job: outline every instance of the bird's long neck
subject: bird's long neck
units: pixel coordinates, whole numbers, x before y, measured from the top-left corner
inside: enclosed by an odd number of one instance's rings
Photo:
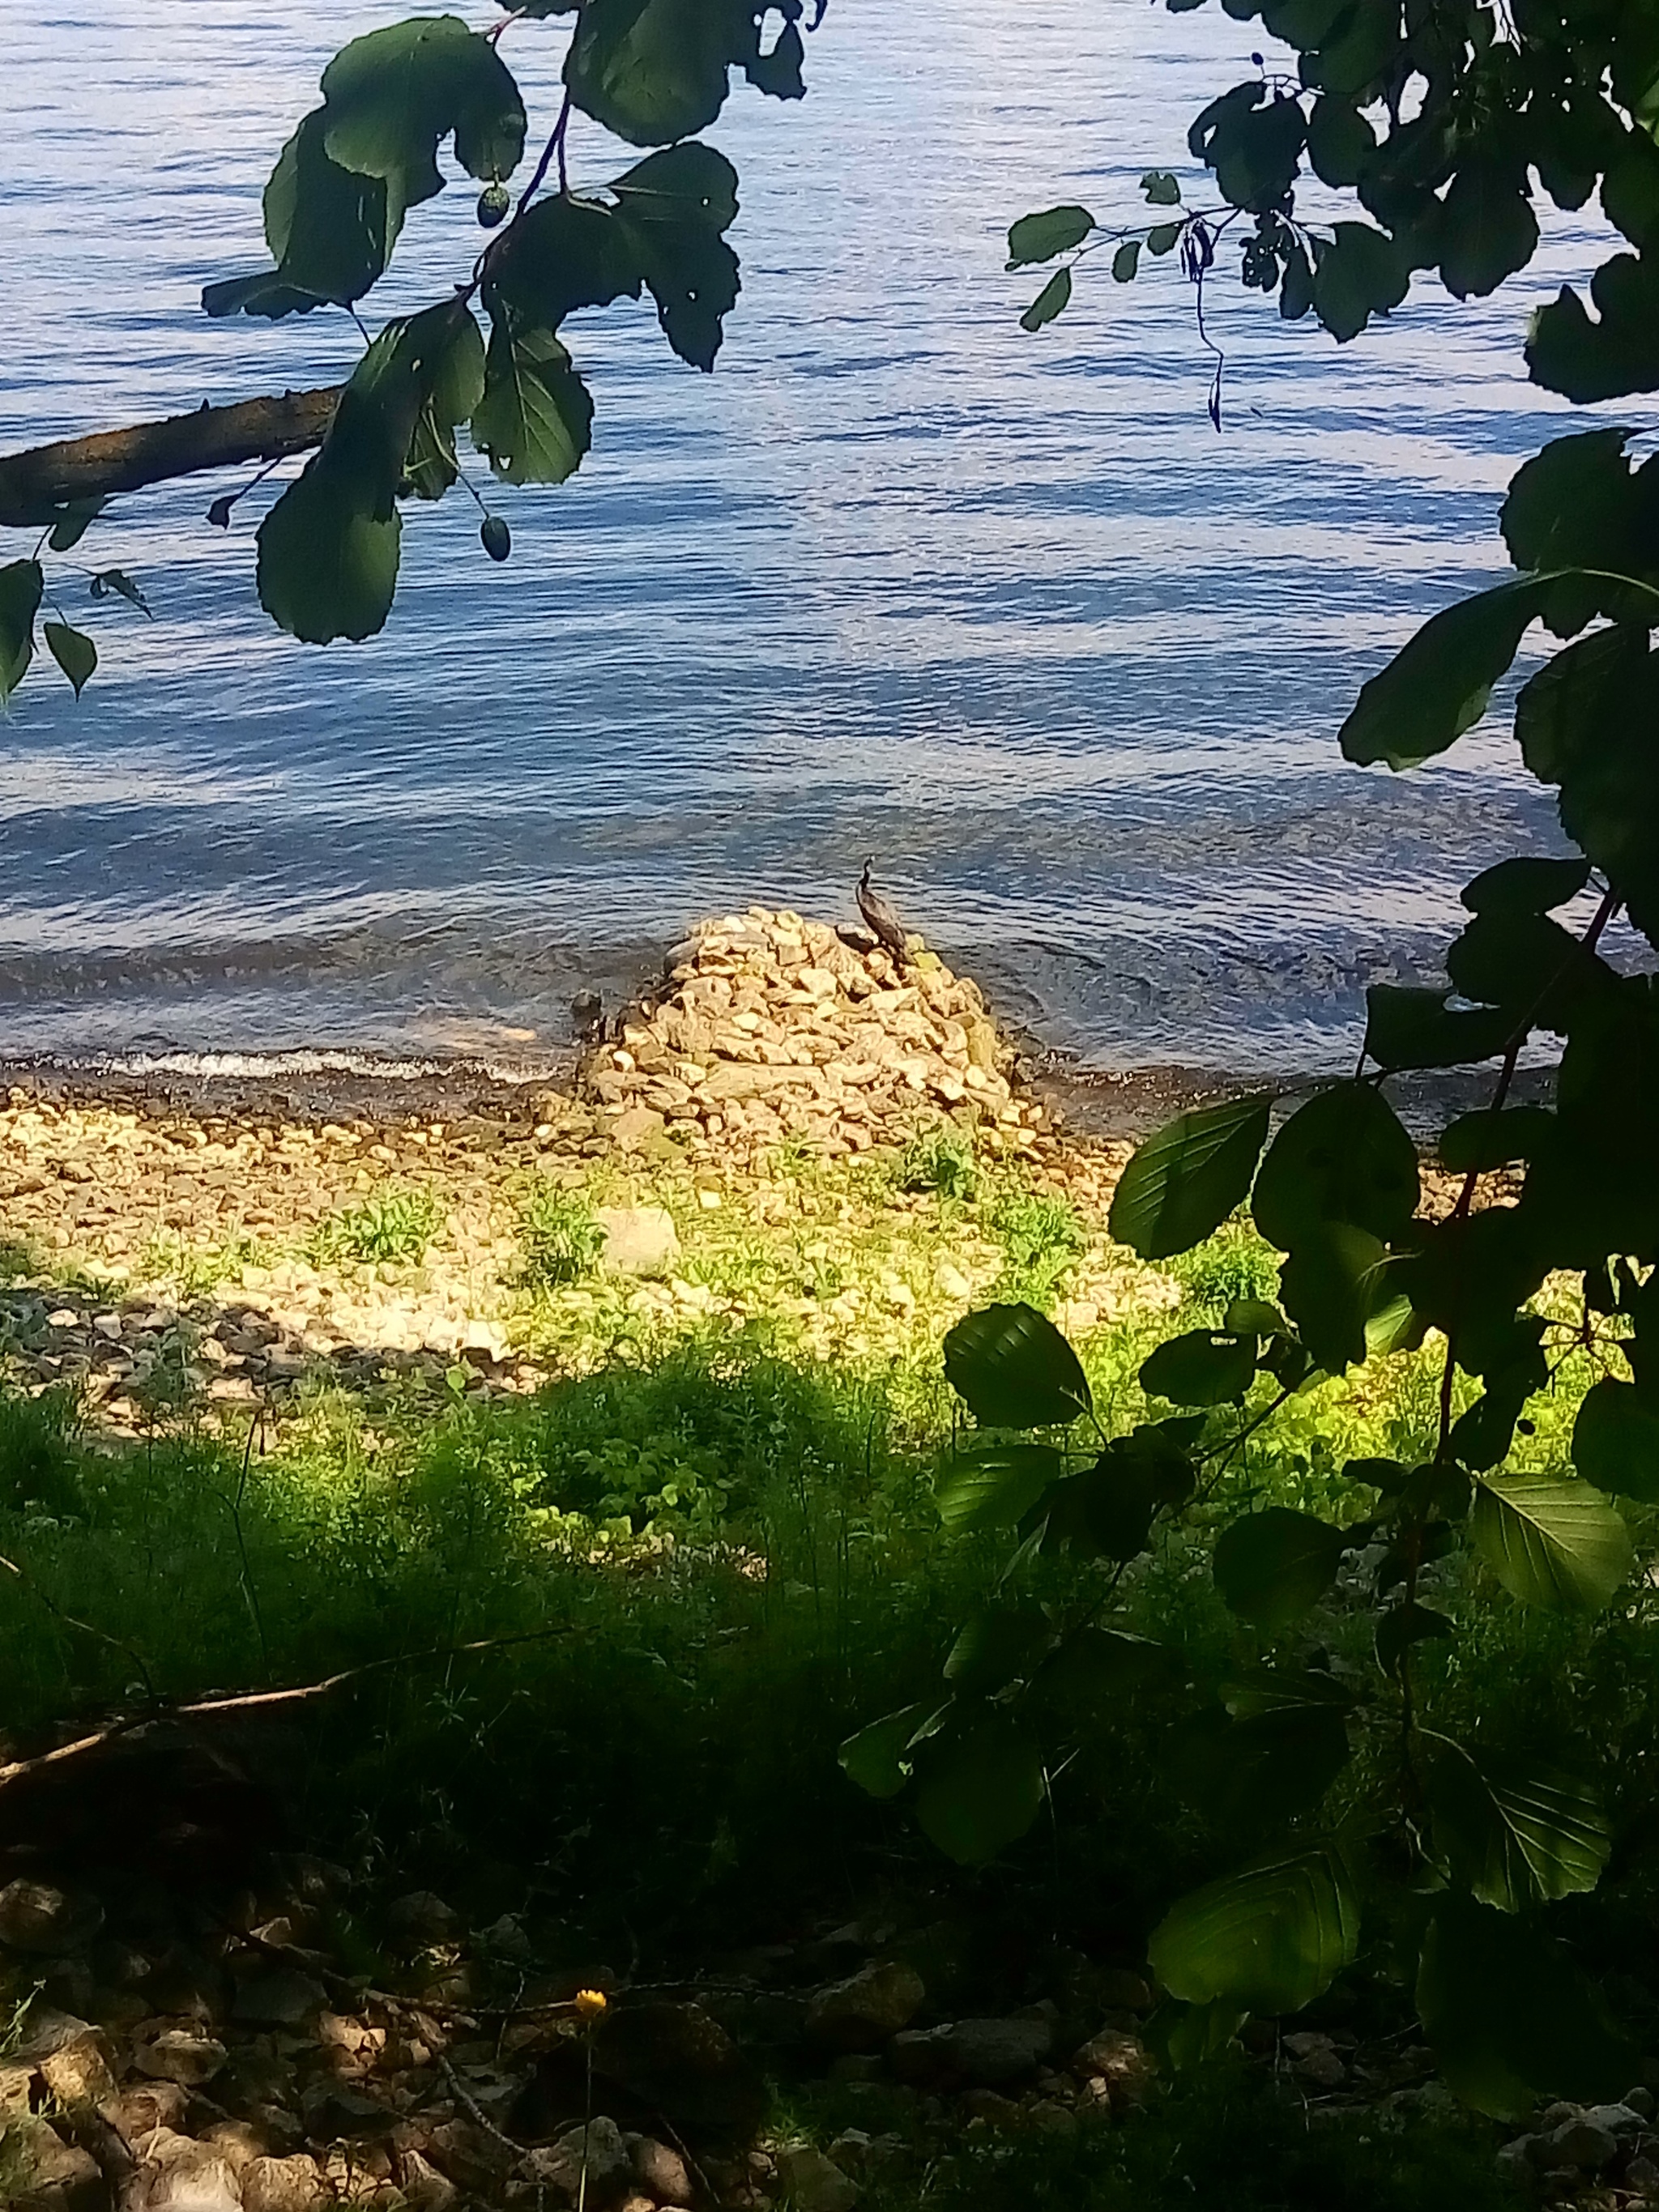
[[[871,887],[871,861],[867,859],[862,869],[859,888],[866,892]]]

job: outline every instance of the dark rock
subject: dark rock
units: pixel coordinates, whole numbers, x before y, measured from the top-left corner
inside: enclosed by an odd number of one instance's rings
[[[631,2135],[627,2138],[634,2178],[648,2195],[661,2204],[687,2208],[694,2202],[691,2181],[684,2160],[677,2150],[648,2136]]]
[[[295,2027],[325,2007],[327,1994],[320,1984],[296,1970],[280,1969],[254,1977],[240,1984],[232,2007],[232,2018],[239,2023],[255,2027]]]
[[[600,2116],[568,2130],[550,2147],[532,2151],[527,2162],[537,2183],[556,2189],[573,2203],[580,2197],[594,2204],[613,2203],[627,2191],[635,2172],[628,2145],[614,2120]]]
[[[915,1969],[902,1962],[879,1962],[869,1966],[816,1993],[805,2018],[807,2038],[823,2047],[846,2052],[872,2052],[907,2027],[925,2000],[925,1986]]]
[[[693,2002],[649,2001],[636,2004],[616,2003],[605,2013],[593,2033],[595,2072],[626,2088],[651,2112],[665,2113],[678,2124],[752,2133],[765,2110],[765,2090],[760,2076],[728,2034],[703,2008]]]
[[[889,2058],[898,2078],[921,2087],[944,2087],[957,2084],[995,2088],[1031,2079],[1052,2045],[1052,2029],[1047,2019],[969,2019],[923,2032],[907,2032],[896,2036],[889,2045]]]

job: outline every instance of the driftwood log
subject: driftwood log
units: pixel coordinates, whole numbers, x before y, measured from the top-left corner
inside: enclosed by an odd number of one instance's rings
[[[41,528],[52,520],[53,509],[101,500],[200,471],[279,459],[319,445],[326,433],[343,386],[339,386],[264,397],[225,406],[204,405],[189,414],[41,446],[0,458],[0,527]]]

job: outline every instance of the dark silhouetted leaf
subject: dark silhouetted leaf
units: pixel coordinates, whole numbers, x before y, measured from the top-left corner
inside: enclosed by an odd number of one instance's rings
[[[1340,222],[1334,228],[1334,240],[1319,257],[1313,277],[1312,303],[1321,322],[1340,342],[1347,342],[1364,330],[1372,316],[1386,313],[1405,299],[1410,276],[1404,256],[1391,237],[1369,225]]]
[[[1659,1413],[1635,1385],[1606,1376],[1594,1384],[1581,1403],[1573,1431],[1572,1458],[1579,1474],[1603,1491],[1649,1504],[1659,1504]]]
[[[1095,220],[1091,211],[1076,204],[1066,204],[1023,216],[1012,226],[1008,234],[1008,270],[1012,271],[1052,259],[1055,255],[1079,246],[1095,228]]]
[[[1362,764],[1385,763],[1395,769],[1414,766],[1445,750],[1485,714],[1492,688],[1511,664],[1523,634],[1543,605],[1549,586],[1539,579],[1524,579],[1467,599],[1432,617],[1381,673],[1366,683],[1340,735],[1345,757]]]
[[[617,219],[634,261],[657,304],[660,325],[678,357],[702,369],[711,371],[723,337],[723,320],[741,289],[738,259],[722,235],[738,215],[736,170],[718,151],[700,144],[682,144],[653,154],[615,181],[611,189],[617,201]]]
[[[1113,1200],[1109,1224],[1111,1235],[1146,1260],[1158,1260],[1189,1249],[1217,1229],[1246,1198],[1267,1130],[1272,1097],[1259,1096],[1181,1115],[1141,1145],[1124,1170]]]
[[[1051,276],[1020,318],[1020,326],[1029,333],[1034,333],[1057,317],[1069,303],[1073,289],[1073,280],[1070,267],[1062,267]]]
[[[944,1675],[959,1695],[991,1696],[1016,1677],[1028,1673],[1054,1640],[1051,1626],[1041,1607],[1030,1601],[988,1606],[977,1611],[962,1628],[945,1663]]]
[[[1529,1158],[1539,1144],[1547,1141],[1556,1125],[1553,1115],[1544,1108],[1526,1106],[1500,1109],[1481,1109],[1453,1121],[1443,1132],[1438,1146],[1442,1164],[1454,1173],[1483,1172]]]
[[[874,1798],[887,1799],[898,1795],[911,1775],[911,1765],[907,1754],[917,1728],[930,1709],[923,1704],[914,1704],[881,1718],[842,1741],[838,1752],[838,1764],[851,1781]]]
[[[1614,2098],[1629,2078],[1634,2050],[1613,2027],[1595,1996],[1559,1945],[1522,1922],[1454,1893],[1439,1900],[1425,1942],[1417,1983],[1418,2009],[1447,2083],[1465,2103],[1496,2118],[1518,2120],[1549,2095],[1586,2100]]]
[[[1178,180],[1173,173],[1166,171],[1149,170],[1140,179],[1140,186],[1147,204],[1155,206],[1173,206],[1181,204],[1182,194]]]
[[[1212,1569],[1217,1588],[1230,1609],[1267,1633],[1276,1633],[1310,1610],[1332,1588],[1347,1540],[1343,1531],[1311,1516],[1273,1505],[1231,1522],[1217,1540]]]
[[[1296,1110],[1279,1130],[1261,1164],[1252,1200],[1253,1218],[1261,1236],[1282,1251],[1334,1224],[1361,1228],[1385,1242],[1397,1235],[1415,1212],[1420,1188],[1415,1146],[1390,1106],[1373,1086],[1351,1081],[1316,1094]]]
[[[1493,1008],[1453,1009],[1447,1005],[1447,993],[1417,988],[1376,984],[1367,987],[1366,1055],[1383,1069],[1393,1070],[1441,1067],[1474,1063],[1499,1055],[1509,1044],[1512,1024],[1501,1010]]]
[[[1029,1304],[995,1304],[964,1316],[945,1335],[944,1348],[945,1374],[981,1424],[1016,1429],[1069,1424],[1091,1409],[1093,1400],[1076,1352],[1051,1322]]]
[[[44,591],[43,572],[39,562],[27,559],[0,567],[0,708],[3,706],[26,674],[33,654],[33,628]]]
[[[1143,1364],[1139,1375],[1141,1386],[1149,1397],[1161,1397],[1176,1405],[1207,1406],[1239,1401],[1248,1393],[1256,1369],[1256,1337],[1200,1330],[1182,1334],[1161,1344]]]
[[[1025,1832],[1036,1819],[1043,1800],[1042,1766],[1036,1743],[1012,1720],[994,1714],[958,1733],[931,1739],[919,1755],[916,1815],[925,1835],[951,1860],[966,1866],[984,1865]]]
[[[1444,198],[1440,271],[1447,289],[1460,298],[1486,296],[1530,261],[1540,235],[1526,186],[1526,167],[1478,154],[1462,160]]]

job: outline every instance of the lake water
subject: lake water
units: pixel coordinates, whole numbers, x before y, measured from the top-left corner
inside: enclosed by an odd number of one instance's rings
[[[1149,163],[1192,174],[1183,133],[1204,98],[1247,74],[1261,27],[1121,0],[830,1],[799,106],[738,91],[711,136],[739,165],[744,291],[712,378],[672,360],[647,307],[581,316],[568,331],[598,402],[594,453],[562,490],[494,494],[515,536],[510,566],[483,559],[469,501],[410,514],[398,607],[380,640],[317,653],[275,634],[253,602],[253,495],[228,540],[202,519],[221,482],[203,477],[123,501],[75,558],[140,576],[155,614],[88,608],[105,659],[81,703],[43,664],[0,724],[0,1054],[337,1050],[527,1057],[562,1039],[574,988],[629,983],[697,915],[759,900],[852,920],[851,884],[866,852],[902,913],[1048,1042],[1094,1063],[1313,1070],[1349,1061],[1363,983],[1433,959],[1467,873],[1500,850],[1551,847],[1550,809],[1494,730],[1431,772],[1400,779],[1344,767],[1334,734],[1358,685],[1425,612],[1499,570],[1495,508],[1512,466],[1566,409],[1527,386],[1518,350],[1528,307],[1592,259],[1583,231],[1557,222],[1540,264],[1495,302],[1462,311],[1424,282],[1388,327],[1344,349],[1221,282],[1210,317],[1229,354],[1225,434],[1212,431],[1189,292],[1167,261],[1126,289],[1095,259],[1068,316],[1034,339],[1014,319],[1041,280],[1002,270],[1008,220],[1069,197],[1128,216]],[[201,281],[259,260],[259,188],[333,48],[406,8],[288,0],[48,0],[7,11],[0,174],[10,339],[0,377],[0,449],[345,374],[359,341],[337,313],[279,325],[209,323],[196,306]],[[410,218],[385,305],[436,297],[478,239],[460,185]],[[562,30],[525,22],[503,45],[537,114],[550,120]],[[572,174],[598,183],[623,163],[579,119]],[[75,615],[87,586],[71,562],[59,592]]]

